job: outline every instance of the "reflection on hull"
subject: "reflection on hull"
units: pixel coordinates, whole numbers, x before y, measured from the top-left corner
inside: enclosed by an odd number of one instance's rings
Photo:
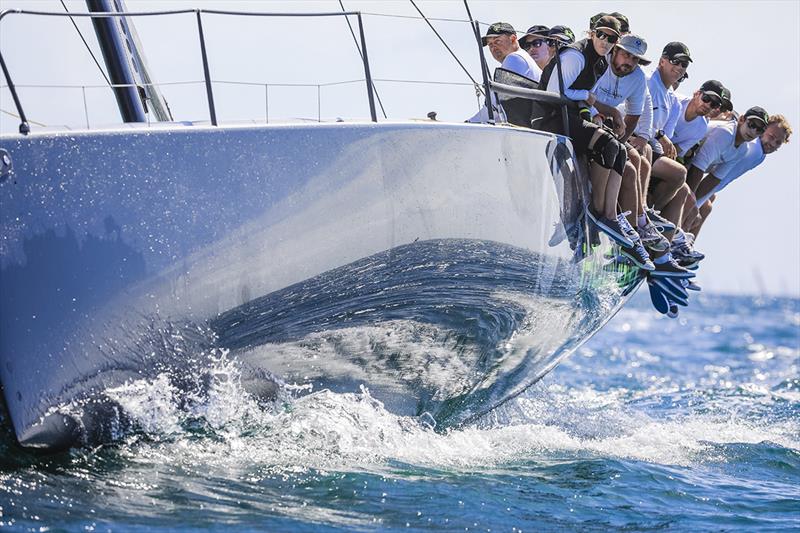
[[[469,421],[530,386],[608,320],[638,284],[635,271],[603,268],[608,241],[587,248],[581,211],[587,195],[566,140],[548,134],[497,127],[431,123],[191,129],[2,138],[2,145],[14,159],[16,175],[0,187],[0,384],[17,437],[23,445],[49,449],[114,440],[128,429],[124,393],[138,383],[168,381],[180,406],[203,401],[219,360],[236,362],[245,391],[266,403],[281,396],[283,383],[302,391],[356,391],[363,386],[395,413],[432,416],[441,427]],[[553,238],[553,228],[563,224],[565,239]]]

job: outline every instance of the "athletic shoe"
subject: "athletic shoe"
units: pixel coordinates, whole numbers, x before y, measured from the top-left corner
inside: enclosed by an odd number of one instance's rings
[[[685,288],[689,290],[696,291],[701,291],[701,287],[697,284],[692,281],[687,279],[688,280],[682,280],[685,284]]]
[[[658,231],[661,232],[674,230],[676,228],[675,224],[660,215],[660,211],[656,211],[654,208],[646,207],[645,212],[648,217],[650,221],[652,221]]]
[[[651,260],[649,255],[642,244],[641,240],[637,240],[632,247],[620,246],[619,251],[620,254],[629,259],[637,266],[642,269],[651,272],[655,270],[655,266]]]
[[[705,258],[705,255],[694,250],[687,239],[687,241],[677,244],[673,243],[671,247],[671,253],[675,259],[680,265],[685,267],[690,265],[694,265]]]
[[[648,218],[644,227],[638,227],[637,231],[641,239],[644,246],[650,250],[657,252],[663,252],[669,249],[670,245],[670,241],[663,236]]]
[[[681,283],[682,280],[674,278],[653,278],[652,280],[661,290],[666,296],[671,303],[675,303],[682,306],[688,306],[688,295]]]
[[[649,274],[654,277],[671,277],[685,279],[693,278],[697,275],[682,267],[671,257],[668,261],[661,263],[655,263],[655,270]]]
[[[633,247],[633,242],[626,236],[624,231],[617,220],[613,220],[603,217],[599,217],[589,216],[596,226],[613,240],[623,246]]]
[[[655,309],[662,314],[667,314],[670,309],[670,303],[665,295],[662,291],[652,280],[648,280],[648,287],[652,303]]]

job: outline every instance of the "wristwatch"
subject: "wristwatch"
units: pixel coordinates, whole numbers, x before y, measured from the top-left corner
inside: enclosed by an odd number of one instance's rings
[[[660,140],[663,136],[664,138],[664,132],[663,130],[659,130],[655,133],[654,137],[656,140]]]

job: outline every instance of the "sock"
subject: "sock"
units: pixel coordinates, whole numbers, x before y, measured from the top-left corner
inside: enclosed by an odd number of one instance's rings
[[[643,213],[637,217],[637,224],[639,228],[644,228],[647,222],[647,216]]]
[[[672,257],[670,252],[666,252],[665,254],[661,256],[654,259],[653,258],[653,263],[656,264],[664,264],[668,262],[669,262]]]
[[[683,231],[679,228],[677,228],[674,235],[672,239],[672,243],[678,245],[678,244],[682,244],[686,242],[686,237]]]

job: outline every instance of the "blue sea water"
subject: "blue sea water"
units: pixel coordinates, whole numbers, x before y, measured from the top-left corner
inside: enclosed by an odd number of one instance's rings
[[[0,436],[0,528],[16,531],[387,531],[602,531],[610,530],[777,531],[800,529],[800,300],[698,294],[675,321],[652,311],[643,289],[604,329],[532,389],[466,428],[438,433],[420,421],[391,414],[365,390],[358,394],[336,394],[323,391],[299,398],[287,397],[268,410],[247,399],[237,382],[235,363],[221,358],[217,364],[218,385],[200,408],[189,415],[168,401],[163,382],[127,391],[127,411],[136,417],[139,430],[116,445],[40,457],[17,448],[6,422]]]

